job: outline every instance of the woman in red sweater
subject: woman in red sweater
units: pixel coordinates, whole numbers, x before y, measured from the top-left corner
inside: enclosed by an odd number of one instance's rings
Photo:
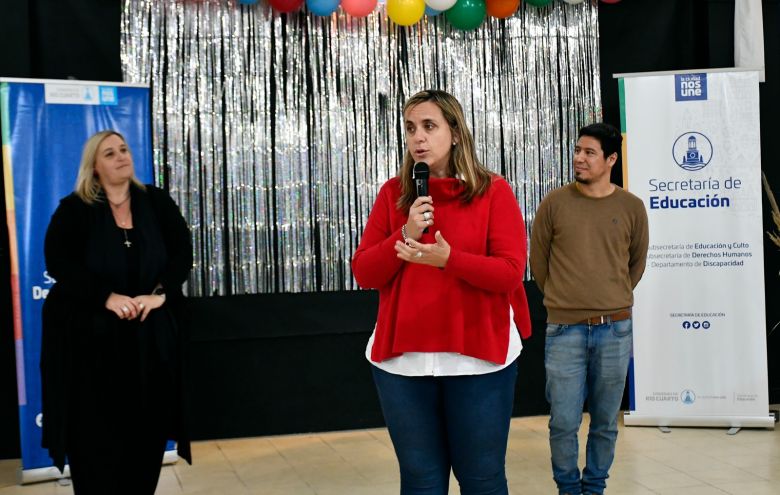
[[[460,484],[461,493],[506,494],[505,457],[517,370],[516,361],[522,347],[520,335],[530,336],[530,319],[522,282],[526,264],[526,238],[523,220],[515,197],[507,182],[480,165],[459,101],[444,91],[427,90],[410,97],[403,109],[407,150],[399,176],[386,182],[380,191],[352,261],[353,274],[362,287],[379,289],[380,301],[376,327],[365,351],[374,375],[384,415],[401,469],[401,494],[447,494],[451,468]],[[430,172],[429,195],[417,197],[412,176],[414,163],[427,162]]]

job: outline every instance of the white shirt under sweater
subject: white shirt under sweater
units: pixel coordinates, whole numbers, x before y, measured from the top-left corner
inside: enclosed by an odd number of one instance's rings
[[[506,360],[503,364],[498,364],[453,352],[406,352],[401,355],[378,363],[371,360],[372,347],[374,342],[376,329],[375,328],[366,346],[366,358],[373,365],[382,370],[392,374],[407,376],[452,376],[485,374],[498,371],[510,365],[520,355],[522,348],[522,342],[517,328],[513,320],[514,314],[510,307],[509,343]]]

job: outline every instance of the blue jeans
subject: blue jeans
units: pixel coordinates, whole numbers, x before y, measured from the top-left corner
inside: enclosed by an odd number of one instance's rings
[[[385,419],[400,467],[402,495],[447,495],[451,468],[460,484],[461,494],[506,495],[508,490],[505,472],[505,459],[517,371],[516,362],[502,370],[482,375],[409,377],[389,373],[372,366],[373,374]]]
[[[546,331],[545,356],[546,378],[546,396],[551,405],[549,426],[553,476],[560,494],[603,493],[613,459],[617,434],[617,417],[623,393],[632,345],[632,321],[629,319],[600,325],[575,324],[571,325],[548,324]],[[578,467],[578,432],[582,419],[583,403],[587,397],[590,422],[586,451],[586,463],[581,477]]]

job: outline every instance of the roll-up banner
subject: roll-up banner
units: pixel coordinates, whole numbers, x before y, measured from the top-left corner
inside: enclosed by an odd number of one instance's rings
[[[6,209],[10,244],[12,289],[22,463],[21,483],[30,482],[61,476],[48,455],[41,447],[41,395],[39,366],[42,304],[54,280],[46,272],[43,250],[43,242],[49,221],[60,199],[74,190],[83,145],[89,136],[101,130],[112,129],[122,133],[133,151],[136,175],[144,184],[153,182],[151,123],[148,86],[98,82],[41,80],[0,79],[0,118]]]
[[[628,189],[643,200],[649,217],[650,241],[646,271],[635,291],[633,360],[630,370],[631,407],[624,419],[626,425],[681,426],[774,427],[774,418],[769,414],[764,286],[762,200],[758,72],[731,69],[619,75],[622,130],[624,135],[624,175]]]

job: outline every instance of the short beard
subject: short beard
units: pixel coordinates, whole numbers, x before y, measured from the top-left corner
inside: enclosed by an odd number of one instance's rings
[[[580,177],[579,177],[575,174],[574,178],[576,182],[580,183],[581,184],[587,185],[591,184],[592,181],[588,179],[584,179]]]

